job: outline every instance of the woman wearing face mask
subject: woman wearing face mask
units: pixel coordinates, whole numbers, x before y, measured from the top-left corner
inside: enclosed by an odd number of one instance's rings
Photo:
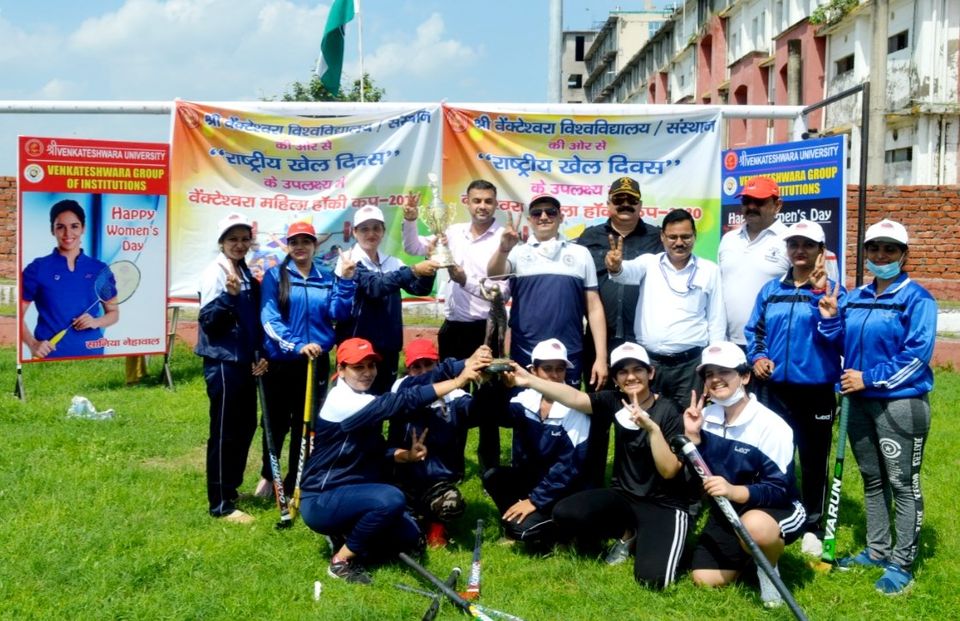
[[[685,434],[697,447],[714,474],[702,484],[706,493],[714,497],[723,496],[730,500],[748,531],[774,567],[786,546],[796,540],[803,531],[805,512],[796,487],[793,460],[794,447],[792,430],[778,415],[744,391],[752,375],[742,350],[732,342],[717,342],[704,349],[698,371],[704,380],[704,396],[697,400],[695,391],[684,415]],[[727,520],[712,502],[711,511],[692,557],[692,577],[696,585],[715,587],[723,586],[735,581],[750,563],[750,555]],[[783,603],[781,596],[763,571],[757,571],[764,607],[777,607]],[[705,397],[710,399],[711,405],[704,407]]]
[[[381,432],[383,420],[423,407],[480,378],[479,370],[491,361],[489,356],[452,364],[444,378],[430,372],[406,379],[398,391],[376,396],[369,393],[378,373],[379,355],[369,341],[351,337],[337,346],[337,382],[332,388],[317,418],[315,445],[303,472],[301,510],[304,522],[313,530],[330,537],[333,555],[328,570],[329,576],[354,583],[368,584],[372,581],[364,566],[365,562],[392,559],[399,551],[416,551],[422,541],[420,529],[407,510],[404,493],[399,489],[382,481],[386,458],[395,463],[413,463],[425,460],[428,452],[423,442],[426,431],[413,435],[409,449],[388,449]]]
[[[379,208],[367,205],[361,208],[355,213],[353,229],[357,244],[342,256],[335,271],[341,275],[343,256],[357,263],[357,290],[351,316],[336,325],[336,343],[352,337],[365,338],[373,344],[381,358],[378,364],[378,375],[371,392],[376,395],[388,392],[396,379],[400,352],[403,342],[403,327],[401,303],[401,290],[417,296],[428,295],[432,290],[438,264],[429,259],[408,267],[395,257],[382,253],[379,249],[385,233],[384,216]]]
[[[348,259],[343,261],[340,278],[313,261],[318,242],[314,228],[309,222],[293,222],[287,232],[288,253],[280,264],[270,269],[264,276],[261,317],[265,334],[264,347],[272,372],[265,377],[265,389],[273,442],[279,455],[286,433],[290,432],[288,464],[284,481],[285,493],[289,495],[294,488],[301,441],[307,367],[311,360],[317,360],[317,366],[313,377],[315,402],[320,403],[325,395],[329,368],[328,353],[334,346],[334,321],[348,318],[356,289],[353,279],[356,264]],[[272,478],[268,453],[264,439],[261,475],[255,494],[262,497],[272,495]]]
[[[867,529],[865,550],[837,562],[841,570],[857,567],[879,568],[885,571],[875,585],[879,592],[889,595],[901,594],[912,585],[924,505],[919,481],[924,445],[931,424],[928,394],[934,385],[930,365],[936,334],[937,306],[931,295],[903,271],[908,257],[908,231],[899,223],[885,219],[869,227],[865,236],[866,267],[876,276],[873,282],[850,292],[845,301],[838,300],[835,293],[820,299],[821,333],[843,343],[845,368],[840,379],[841,392],[849,399],[848,436],[864,482]],[[892,496],[894,535],[890,532]]]
[[[744,331],[747,341],[747,356],[756,378],[767,382],[767,405],[781,416],[792,428],[800,460],[803,502],[808,517],[802,541],[802,552],[818,559],[822,554],[823,509],[836,400],[834,385],[840,376],[840,347],[820,334],[816,328],[820,318],[818,303],[827,291],[834,291],[836,283],[827,279],[825,268],[825,234],[820,224],[803,220],[790,226],[784,236],[787,254],[792,266],[785,275],[771,280],[761,290]],[[846,292],[841,288],[837,291],[842,303]]]

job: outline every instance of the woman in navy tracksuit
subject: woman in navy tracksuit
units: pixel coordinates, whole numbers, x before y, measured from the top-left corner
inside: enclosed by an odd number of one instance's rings
[[[251,522],[253,518],[235,507],[250,445],[256,429],[256,376],[265,373],[267,366],[266,359],[255,363],[255,354],[262,339],[262,330],[259,320],[259,286],[247,267],[244,258],[252,244],[252,225],[241,214],[232,214],[219,222],[220,255],[202,273],[200,281],[200,303],[198,343],[194,352],[203,357],[203,367],[210,404],[210,421],[206,460],[207,495],[210,515],[242,523]]]
[[[290,495],[295,484],[302,433],[307,367],[311,360],[317,360],[314,376],[314,403],[321,403],[325,395],[329,368],[328,352],[334,347],[334,321],[349,317],[356,287],[352,279],[356,264],[346,261],[340,278],[313,261],[318,241],[313,226],[305,222],[295,222],[289,226],[287,233],[288,254],[280,264],[272,268],[264,275],[261,317],[265,334],[264,348],[272,370],[265,380],[265,389],[274,446],[279,456],[286,433],[290,432],[288,468],[284,480],[285,493]],[[256,493],[262,496],[270,496],[272,478],[266,444],[264,439],[261,478]]]
[[[338,344],[349,338],[357,337],[369,340],[382,358],[378,365],[378,375],[371,392],[376,395],[388,392],[396,379],[400,352],[403,342],[403,327],[401,303],[401,289],[417,296],[429,295],[433,287],[437,266],[436,262],[427,260],[408,268],[396,257],[379,252],[379,247],[385,233],[383,213],[379,208],[367,205],[358,210],[354,218],[354,235],[358,243],[337,262],[336,274],[340,275],[342,258],[347,257],[357,262],[357,290],[355,303],[350,317],[338,323],[336,329],[336,340]]]
[[[380,357],[368,341],[356,338],[344,341],[337,347],[337,382],[330,391],[316,422],[315,448],[306,465],[301,483],[301,511],[305,523],[313,530],[331,537],[333,555],[328,571],[329,576],[363,584],[372,582],[362,564],[367,561],[389,558],[398,552],[415,550],[421,542],[421,531],[406,509],[404,494],[396,487],[383,483],[384,459],[386,444],[381,431],[383,420],[422,407],[479,378],[478,370],[489,358],[465,365],[458,362],[459,376],[430,384],[436,377],[430,373],[408,378],[398,392],[374,396],[368,392],[375,381]],[[409,449],[390,451],[390,458],[397,463],[410,463],[424,460],[427,454],[422,435],[414,434]]]
[[[937,304],[928,292],[902,271],[908,255],[908,233],[901,224],[886,219],[869,227],[865,235],[866,267],[876,276],[873,282],[850,292],[845,301],[827,295],[821,302],[821,332],[843,343],[846,367],[840,379],[841,390],[849,401],[848,432],[851,446],[863,478],[867,527],[865,550],[837,562],[842,570],[862,566],[884,568],[884,573],[874,586],[888,596],[903,593],[913,582],[912,567],[917,555],[924,505],[919,479],[924,447],[930,426],[929,392],[933,389],[933,375],[930,364],[936,338]],[[890,533],[892,499],[895,537]]]
[[[772,279],[761,290],[745,330],[748,360],[756,377],[766,382],[767,405],[781,416],[792,428],[800,460],[803,502],[807,516],[802,543],[803,553],[819,558],[822,553],[824,499],[836,403],[835,384],[840,375],[840,347],[820,334],[817,329],[820,318],[818,303],[828,289],[832,292],[837,284],[827,279],[824,267],[824,231],[819,224],[803,220],[790,226],[784,236],[791,268],[783,277]],[[837,292],[842,301],[846,296],[842,287]]]

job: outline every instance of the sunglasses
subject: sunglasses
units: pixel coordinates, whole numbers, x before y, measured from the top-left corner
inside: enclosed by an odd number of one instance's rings
[[[545,214],[547,217],[552,219],[557,217],[559,214],[559,209],[555,207],[551,207],[543,208],[536,207],[529,210],[529,215],[531,218],[538,219]]]
[[[611,198],[611,202],[616,206],[625,205],[629,205],[634,206],[640,204],[640,199],[630,196],[619,195]]]
[[[760,207],[766,204],[769,199],[760,199],[752,197],[745,197],[741,197],[741,205],[744,206],[754,205]]]

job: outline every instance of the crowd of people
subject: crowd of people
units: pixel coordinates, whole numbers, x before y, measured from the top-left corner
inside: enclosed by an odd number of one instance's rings
[[[245,263],[254,227],[237,213],[219,223],[219,255],[201,276],[198,355],[202,355],[210,405],[207,486],[210,515],[234,522],[253,521],[236,503],[256,426],[256,381],[263,379],[274,447],[289,437],[284,493],[299,485],[302,520],[331,543],[330,576],[369,584],[368,564],[447,543],[449,529],[466,510],[460,484],[465,477],[468,430],[479,428],[478,476],[500,516],[503,534],[538,553],[560,542],[614,566],[634,558],[634,579],[651,588],[666,588],[688,569],[694,584],[715,587],[731,583],[753,567],[748,549],[708,497],[725,497],[774,568],[785,547],[800,539],[802,553],[818,559],[822,552],[827,471],[839,395],[849,409],[849,439],[863,478],[867,522],[864,550],[837,561],[840,569],[877,569],[876,589],[893,596],[911,587],[923,513],[919,471],[930,423],[931,359],[936,329],[936,303],[906,272],[910,236],[901,224],[885,219],[867,228],[863,250],[873,281],[850,292],[829,272],[823,227],[805,219],[786,227],[777,217],[783,205],[774,179],[756,176],[740,192],[743,225],[723,234],[716,263],[694,254],[697,224],[687,210],[671,210],[658,227],[641,220],[642,195],[638,181],[625,176],[612,182],[607,199],[608,220],[567,241],[559,232],[564,217],[559,200],[547,194],[531,198],[523,221],[497,222],[497,189],[487,181],[474,180],[465,192],[470,221],[451,226],[445,235],[455,266],[427,259],[410,266],[380,250],[386,229],[382,210],[366,205],[353,216],[354,247],[341,251],[333,270],[317,259],[317,236],[311,224],[296,222],[287,232],[288,255],[258,282]],[[438,344],[421,338],[402,344],[401,290],[420,296],[431,292],[439,269],[449,272]],[[511,303],[507,370],[489,371],[497,344],[488,342],[491,301],[484,284],[489,279]],[[701,481],[670,448],[670,439],[681,434],[697,446],[714,474]],[[404,249],[413,256],[427,255],[435,240],[417,233],[417,207],[406,205],[402,224]],[[320,406],[309,416],[312,452],[299,464],[306,378]],[[770,608],[783,602],[767,576],[758,571],[761,601]],[[265,442],[258,496],[274,493]],[[511,460],[500,463],[500,428],[511,429]],[[700,510],[710,511],[701,532],[692,534]],[[328,390],[329,356],[335,351],[335,380]],[[612,475],[606,478],[611,427],[613,431]]]

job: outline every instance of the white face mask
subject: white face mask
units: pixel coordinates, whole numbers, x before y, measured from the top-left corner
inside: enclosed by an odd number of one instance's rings
[[[742,385],[727,399],[718,399],[714,397],[711,397],[712,402],[723,407],[728,407],[734,405],[744,398],[745,392]]]
[[[546,258],[553,260],[559,251],[561,246],[561,241],[556,237],[540,243],[537,248],[539,253]]]

